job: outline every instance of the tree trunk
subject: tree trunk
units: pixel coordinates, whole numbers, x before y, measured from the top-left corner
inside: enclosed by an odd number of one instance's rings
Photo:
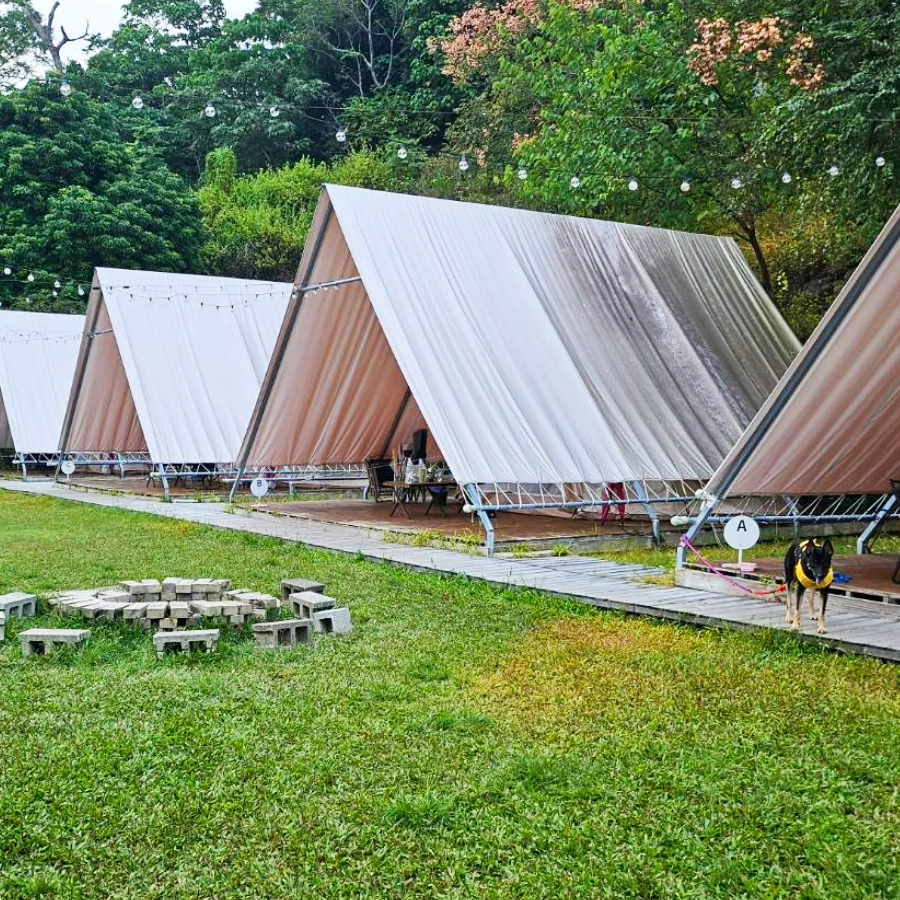
[[[761,284],[768,295],[773,297],[773,287],[769,267],[763,251],[759,243],[754,220],[739,218],[738,223],[742,231],[745,238],[750,245],[752,249],[759,268]]]

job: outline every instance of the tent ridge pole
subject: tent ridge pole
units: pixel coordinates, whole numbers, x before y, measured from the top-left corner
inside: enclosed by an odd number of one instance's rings
[[[870,547],[881,530],[886,520],[894,509],[897,503],[897,496],[892,493],[888,497],[875,517],[866,527],[857,539],[856,551],[858,555],[863,555],[871,552]]]
[[[397,429],[404,414],[411,398],[411,390],[407,384],[403,399],[396,415],[393,421],[386,440],[379,454],[380,458],[384,458],[390,447]]]

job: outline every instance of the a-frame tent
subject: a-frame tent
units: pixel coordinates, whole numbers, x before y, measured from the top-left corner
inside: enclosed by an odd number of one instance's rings
[[[177,274],[97,268],[87,311],[87,325],[80,351],[62,433],[61,451],[82,464],[114,455],[122,460],[148,460],[165,474],[167,467],[230,467],[238,451],[292,291],[291,284]]]
[[[784,497],[804,499],[779,515],[756,512],[757,518],[799,522],[872,521],[858,542],[861,553],[886,517],[895,510],[896,497],[890,491],[890,481],[900,476],[900,220],[899,206],[807,343],[708,484],[708,492],[717,499]],[[706,521],[719,519],[714,505],[696,520],[689,535],[695,534]]]
[[[15,311],[0,311],[0,448],[14,450],[18,462],[26,475],[28,466],[48,461],[56,455],[66,406],[70,391],[85,320],[83,316]]]
[[[323,190],[298,274],[297,285],[238,461],[243,467],[349,463],[380,455],[424,422],[453,474],[479,509],[561,505],[559,487],[568,484],[587,506],[595,503],[605,482],[703,481],[711,475],[800,348],[797,341],[757,282],[733,240],[593,220],[327,185]]]

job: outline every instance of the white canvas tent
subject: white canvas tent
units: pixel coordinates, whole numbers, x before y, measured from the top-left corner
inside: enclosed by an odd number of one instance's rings
[[[85,320],[83,316],[12,311],[0,311],[0,448],[14,449],[24,472],[28,464],[56,454]]]
[[[147,456],[156,466],[230,465],[238,452],[292,289],[290,284],[99,268],[95,274],[87,314],[87,327],[80,351],[63,431],[63,453],[85,460],[92,454],[116,454],[126,459]]]
[[[758,284],[733,240],[511,209],[421,198],[329,185],[324,188],[300,266],[297,285],[238,461],[245,467],[345,463],[381,455],[425,422],[455,478],[464,485],[485,486],[508,497],[513,484],[520,507],[523,486],[577,485],[591,498],[590,486],[607,482],[707,480],[765,399],[800,346]],[[482,507],[492,505],[478,487]]]
[[[886,503],[877,498],[890,490],[890,480],[900,477],[900,268],[900,206],[782,379],[711,479],[707,490],[718,499],[783,497],[804,498],[788,513],[762,511],[762,501],[755,501],[759,519],[824,522],[872,519],[872,525],[860,539],[861,552],[896,502],[892,493]],[[716,509],[707,509],[691,530],[694,534],[703,522],[717,519]]]

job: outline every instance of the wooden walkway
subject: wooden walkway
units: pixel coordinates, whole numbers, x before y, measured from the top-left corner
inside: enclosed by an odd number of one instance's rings
[[[119,496],[77,490],[52,482],[0,481],[0,489],[51,497],[172,518],[226,530],[246,532],[287,540],[339,553],[356,555],[431,573],[465,576],[498,585],[536,589],[549,594],[571,597],[589,605],[697,625],[738,630],[769,629],[785,631],[784,607],[777,602],[685,588],[670,588],[649,583],[644,579],[662,574],[658,569],[577,556],[540,558],[526,560],[493,558],[454,551],[385,543],[378,533],[359,528],[257,514],[234,514],[218,503],[163,502],[141,497]],[[805,618],[799,638],[841,650],[900,662],[900,607],[837,596],[829,601],[827,635],[815,635],[815,624]]]

